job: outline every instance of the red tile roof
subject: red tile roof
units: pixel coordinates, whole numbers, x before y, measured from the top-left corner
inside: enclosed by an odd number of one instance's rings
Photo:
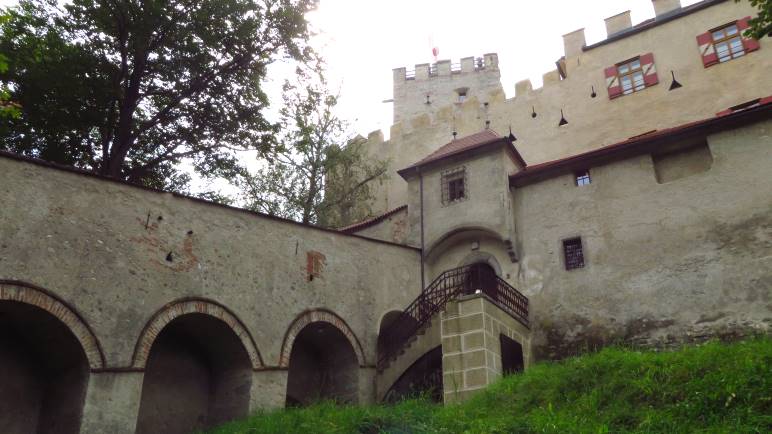
[[[679,140],[695,135],[708,133],[712,131],[720,131],[758,121],[772,118],[772,95],[719,112],[713,117],[680,125],[675,127],[647,132],[610,145],[572,156],[525,167],[525,169],[509,176],[511,186],[521,186],[580,169],[585,169],[619,159],[650,152],[663,141],[672,140]]]
[[[354,233],[358,231],[374,225],[381,222],[387,218],[404,210],[407,210],[407,205],[402,205],[402,206],[395,208],[377,216],[375,216],[357,223],[337,229],[341,232],[348,233]]]
[[[494,130],[486,129],[477,133],[454,140],[444,145],[413,165],[398,171],[403,178],[411,171],[420,167],[457,155],[473,150],[499,143],[509,145],[508,149],[517,163],[525,167],[525,162],[520,155],[514,146],[507,137],[499,136]]]

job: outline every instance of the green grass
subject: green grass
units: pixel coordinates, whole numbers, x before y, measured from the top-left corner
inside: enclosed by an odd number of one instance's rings
[[[772,338],[761,337],[733,344],[715,342],[671,352],[639,351],[621,348],[613,348],[555,363],[538,363],[523,374],[506,377],[465,403],[443,407],[421,399],[408,400],[392,406],[339,406],[332,403],[323,403],[307,408],[257,413],[248,419],[227,424],[211,431],[218,434],[245,433],[506,433],[617,433],[624,432],[647,433],[772,433]]]

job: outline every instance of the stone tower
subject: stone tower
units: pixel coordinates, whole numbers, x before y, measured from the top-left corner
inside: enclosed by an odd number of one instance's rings
[[[500,77],[497,54],[490,53],[477,58],[473,57],[462,58],[459,63],[453,63],[449,60],[442,60],[432,64],[416,64],[414,71],[407,71],[405,67],[393,69],[393,97],[394,123],[409,119],[422,114],[433,114],[439,109],[455,103],[460,103],[473,96],[484,102],[492,94],[503,93]]]

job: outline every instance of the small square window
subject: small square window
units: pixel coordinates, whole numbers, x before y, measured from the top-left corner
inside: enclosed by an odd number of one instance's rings
[[[582,242],[580,237],[564,240],[563,241],[563,245],[565,264],[565,269],[570,270],[579,268],[583,268],[585,264],[583,254]]]
[[[591,180],[590,175],[588,170],[586,170],[575,173],[575,185],[578,186],[582,186],[591,184]]]
[[[443,204],[447,204],[463,200],[467,198],[466,172],[464,167],[460,167],[442,173],[442,200]]]

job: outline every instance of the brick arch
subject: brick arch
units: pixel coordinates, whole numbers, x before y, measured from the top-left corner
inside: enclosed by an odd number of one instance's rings
[[[91,370],[97,370],[105,368],[106,362],[101,346],[92,330],[78,312],[67,303],[46,289],[20,281],[6,280],[0,279],[0,300],[13,301],[32,305],[44,310],[57,318],[71,331],[82,347]]]
[[[256,370],[264,368],[263,360],[252,337],[246,327],[236,315],[227,308],[215,301],[202,298],[187,298],[174,301],[166,305],[153,315],[144,328],[136,344],[132,361],[132,367],[138,369],[144,369],[152,346],[156,338],[166,326],[176,318],[190,314],[202,314],[213,317],[222,321],[233,331],[242,343],[249,357],[252,368]]]
[[[289,364],[290,356],[294,342],[298,335],[307,325],[317,322],[323,322],[328,323],[338,329],[346,338],[349,342],[355,354],[360,367],[365,366],[365,359],[362,347],[358,339],[346,322],[335,313],[325,309],[314,309],[303,312],[292,322],[285,335],[282,345],[279,367],[285,368],[289,368]]]

